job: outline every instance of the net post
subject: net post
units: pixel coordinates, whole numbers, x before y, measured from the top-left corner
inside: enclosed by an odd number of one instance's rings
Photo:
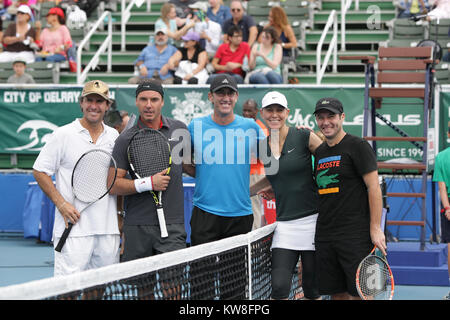
[[[249,300],[253,300],[252,295],[252,265],[251,246],[251,238],[248,234],[247,237],[247,241],[248,259],[248,280]]]

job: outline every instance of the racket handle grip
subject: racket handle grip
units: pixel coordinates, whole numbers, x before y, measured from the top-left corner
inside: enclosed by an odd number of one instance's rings
[[[164,238],[168,237],[168,233],[167,231],[165,219],[163,209],[161,208],[157,208],[157,214],[159,222],[161,233],[161,237]]]
[[[68,226],[64,231],[54,251],[61,252],[62,249],[68,237],[73,226],[73,224],[69,222],[68,225]]]

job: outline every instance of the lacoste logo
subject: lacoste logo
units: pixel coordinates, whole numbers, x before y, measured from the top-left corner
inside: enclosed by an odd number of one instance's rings
[[[320,103],[322,104],[327,104],[331,103],[327,100],[325,100]]]

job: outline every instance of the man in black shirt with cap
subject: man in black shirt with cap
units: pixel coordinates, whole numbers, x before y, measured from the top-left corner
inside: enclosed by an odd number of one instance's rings
[[[319,213],[315,237],[316,254],[319,277],[319,290],[321,295],[331,295],[332,299],[358,299],[355,281],[357,267],[363,258],[370,253],[375,244],[385,255],[386,251],[385,235],[381,229],[382,199],[378,178],[376,155],[370,145],[364,139],[349,134],[344,131],[343,126],[345,115],[342,104],[337,98],[322,98],[317,102],[314,114],[319,128],[327,140],[315,150],[315,173],[319,196]]]

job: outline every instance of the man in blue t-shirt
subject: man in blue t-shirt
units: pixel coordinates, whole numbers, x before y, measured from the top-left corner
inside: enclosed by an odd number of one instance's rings
[[[253,224],[253,217],[249,186],[250,174],[250,163],[256,163],[258,142],[264,138],[264,133],[255,121],[234,114],[234,108],[238,99],[238,90],[236,80],[230,74],[219,74],[212,80],[208,97],[214,107],[213,114],[195,119],[187,126],[191,136],[193,165],[183,165],[185,172],[196,177],[196,182],[193,199],[193,207],[191,221],[191,245],[196,245],[250,232]],[[227,285],[227,272],[216,271],[224,268],[220,265],[227,262],[217,258],[217,263],[208,267],[211,270],[206,270],[204,265],[194,262],[190,266],[190,276],[193,280],[201,276],[203,284],[206,280],[211,283],[208,290],[192,287],[190,299],[216,299],[216,292],[220,292],[220,299],[244,299],[245,283],[234,286]],[[218,291],[215,290],[218,283]]]
[[[249,190],[250,164],[256,161],[258,140],[264,139],[264,134],[259,126],[254,121],[234,114],[234,108],[238,98],[238,91],[236,82],[233,77],[227,74],[219,74],[211,83],[208,97],[215,107],[212,115],[194,119],[188,126],[193,147],[194,170],[190,175],[195,175],[196,183],[193,200],[194,206],[191,221],[191,244],[195,245],[217,240],[251,231],[253,222],[253,216]]]

